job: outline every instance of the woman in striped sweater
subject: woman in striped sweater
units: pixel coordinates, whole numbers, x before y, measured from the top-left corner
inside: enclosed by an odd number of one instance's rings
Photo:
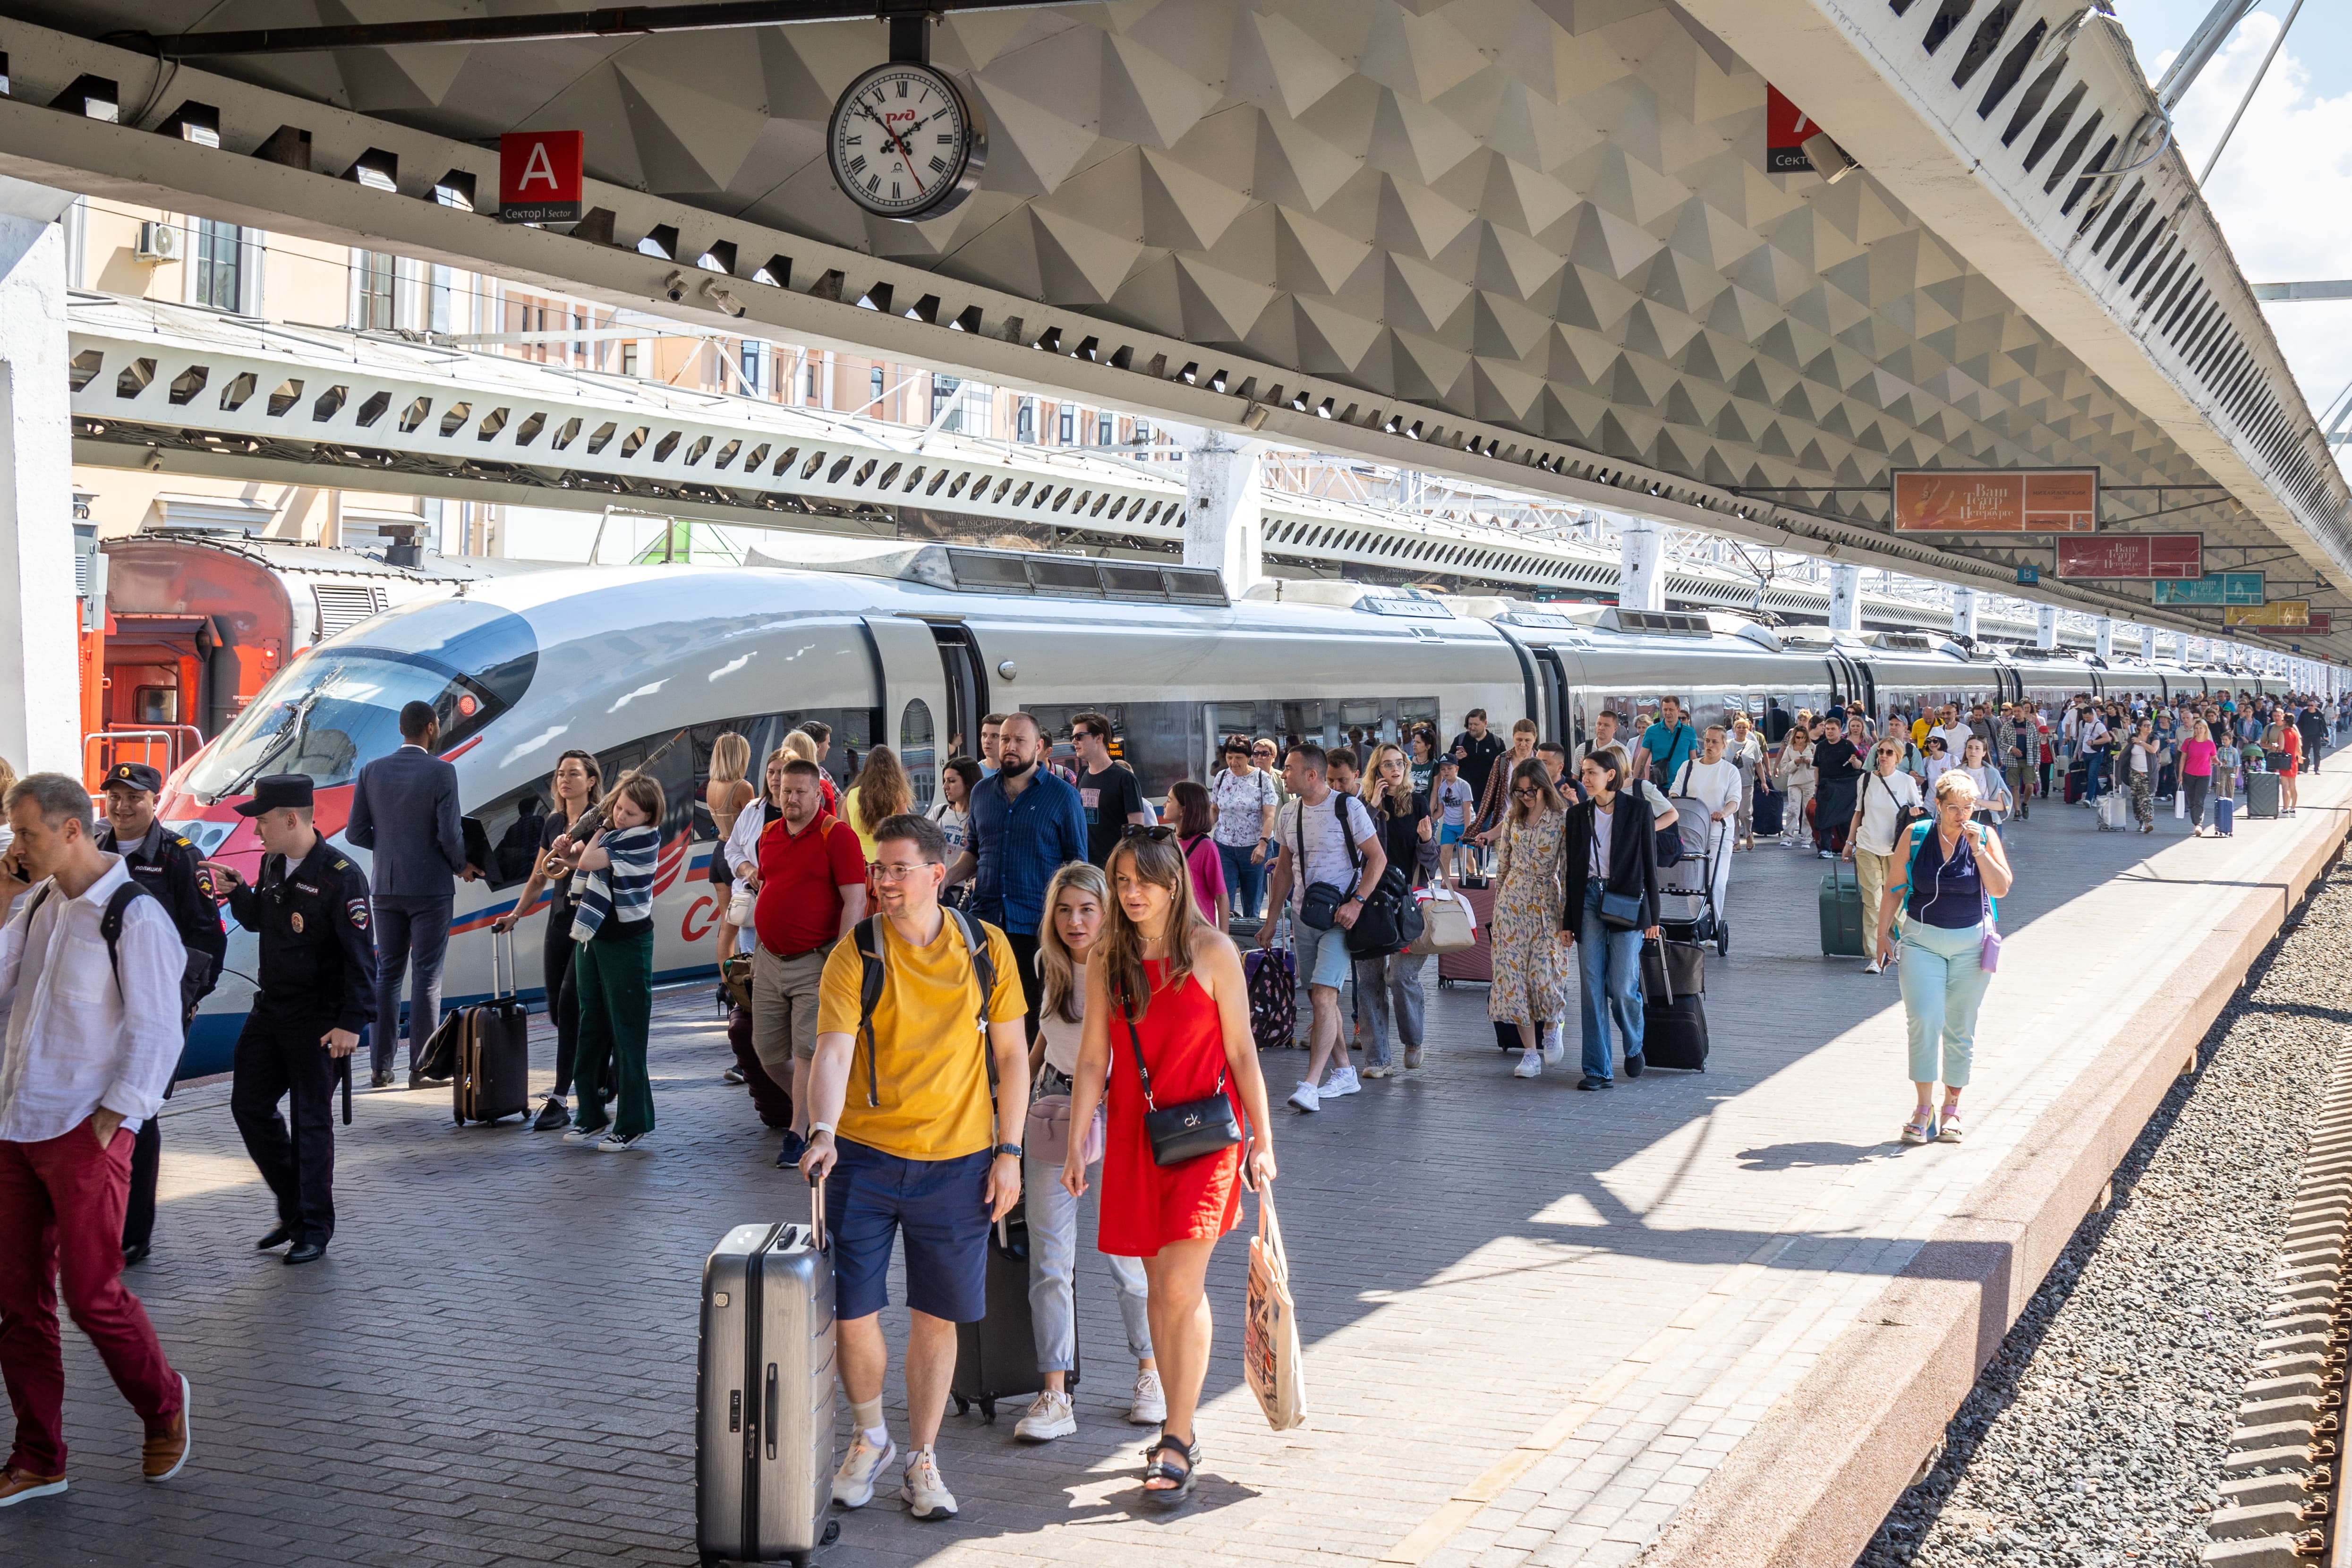
[[[652,889],[666,806],[663,787],[652,777],[632,773],[619,784],[605,804],[605,825],[583,846],[566,845],[558,850],[583,874],[572,935],[577,945],[575,982],[579,998],[578,1107],[565,1142],[596,1146],[601,1152],[625,1152],[642,1148],[656,1121],[646,1060],[652,987]],[[607,1131],[602,1079],[609,1060],[618,1092],[618,1113]]]

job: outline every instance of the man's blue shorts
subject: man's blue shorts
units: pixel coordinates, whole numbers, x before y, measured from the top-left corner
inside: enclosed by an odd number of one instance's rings
[[[1456,844],[1464,841],[1467,830],[1465,825],[1454,824],[1446,824],[1440,826],[1438,842],[1441,846]]]
[[[872,1315],[887,1304],[887,1284],[894,1235],[904,1235],[908,1306],[932,1317],[959,1323],[979,1321],[985,1314],[986,1246],[992,1225],[985,1187],[992,1156],[987,1152],[940,1161],[911,1161],[851,1141],[837,1140],[838,1159],[825,1184],[826,1219],[835,1270],[835,1317],[852,1321]]]

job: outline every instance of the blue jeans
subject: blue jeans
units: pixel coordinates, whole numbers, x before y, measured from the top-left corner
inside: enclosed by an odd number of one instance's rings
[[[1907,1017],[1909,1077],[1913,1083],[1941,1083],[1955,1089],[1969,1082],[1977,1016],[1991,975],[1981,968],[1982,927],[1944,928],[1906,917],[1897,971]]]
[[[455,900],[449,897],[376,895],[372,900],[375,925],[375,1019],[370,1026],[371,1066],[375,1074],[393,1072],[401,1032],[400,997],[404,971],[411,983],[407,1026],[411,1071],[418,1065],[423,1048],[439,1025],[441,983]]]
[[[1610,1029],[1612,1017],[1629,1058],[1642,1051],[1644,1021],[1640,986],[1640,931],[1611,931],[1600,919],[1602,882],[1590,879],[1576,945],[1580,976],[1581,1056],[1583,1075],[1606,1081],[1613,1078]]]
[[[1220,841],[1217,846],[1234,911],[1254,919],[1259,917],[1265,887],[1266,868],[1264,862],[1253,863],[1252,856],[1261,847],[1255,843],[1240,846],[1228,845]]]
[[[2104,793],[2103,788],[2105,756],[2104,751],[2092,752],[2086,759],[2087,772],[2085,784],[2086,798],[2096,799]]]

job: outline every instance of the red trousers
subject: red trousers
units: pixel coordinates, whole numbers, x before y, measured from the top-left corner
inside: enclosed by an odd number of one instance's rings
[[[134,1134],[119,1128],[109,1148],[100,1149],[87,1121],[58,1138],[31,1143],[0,1142],[0,1364],[16,1424],[8,1466],[31,1475],[64,1475],[67,1453],[62,1426],[64,1373],[56,1290],[60,1277],[68,1311],[94,1345],[121,1394],[151,1430],[169,1423],[182,1406],[181,1387],[140,1300],[121,1282],[121,1240]]]

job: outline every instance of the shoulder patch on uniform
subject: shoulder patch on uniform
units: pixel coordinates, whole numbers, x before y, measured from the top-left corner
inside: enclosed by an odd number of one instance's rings
[[[184,837],[177,837],[173,841],[175,847],[194,847],[191,840]]]
[[[346,859],[339,858],[332,863],[331,869],[341,872],[350,869],[352,863]]]
[[[368,929],[369,920],[368,901],[363,899],[352,899],[347,905],[347,916],[353,929],[363,931]]]

